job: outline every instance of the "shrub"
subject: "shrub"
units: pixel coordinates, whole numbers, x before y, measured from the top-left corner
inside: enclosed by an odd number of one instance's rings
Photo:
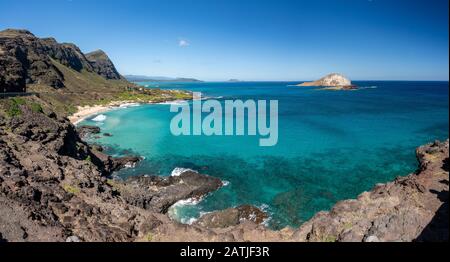
[[[74,194],[74,195],[80,193],[80,189],[76,187],[69,185],[65,184],[67,185],[63,185],[63,188],[67,193]]]
[[[31,110],[36,113],[43,113],[43,109],[41,105],[38,103],[33,102],[30,107],[31,107]]]
[[[13,117],[21,115],[22,113],[20,106],[26,104],[26,100],[22,98],[10,98],[6,109],[6,113],[9,117]]]

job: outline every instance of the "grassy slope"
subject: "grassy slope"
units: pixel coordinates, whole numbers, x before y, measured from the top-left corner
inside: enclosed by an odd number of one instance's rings
[[[42,85],[32,85],[28,86],[28,91],[33,92],[38,92],[43,103],[57,113],[64,115],[69,115],[75,113],[78,106],[105,104],[115,101],[146,102],[156,102],[180,99],[192,99],[191,94],[183,91],[176,91],[153,89],[149,90],[141,88],[125,80],[108,80],[96,74],[85,71],[78,72],[63,65],[54,60],[51,60],[55,65],[63,74],[65,79],[64,83],[66,87],[59,89],[55,89],[51,87]]]

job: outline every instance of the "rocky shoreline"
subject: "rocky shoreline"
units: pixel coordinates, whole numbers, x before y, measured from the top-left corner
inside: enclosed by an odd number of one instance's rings
[[[224,186],[220,179],[190,171],[183,172],[179,176],[164,178],[144,174],[124,181],[112,179],[111,174],[116,171],[134,165],[141,159],[137,156],[114,158],[104,153],[102,147],[87,144],[83,139],[88,134],[102,132],[98,127],[76,127],[72,124],[78,120],[64,117],[76,113],[77,107],[111,103],[112,101],[155,102],[192,98],[192,94],[184,91],[144,90],[123,79],[105,53],[101,51],[84,54],[74,44],[58,44],[54,38],[37,38],[30,31],[9,29],[0,32],[0,93],[16,93],[12,98],[0,98],[0,242],[41,241],[73,242],[112,241],[123,242],[146,241],[314,241],[448,241],[449,142],[435,142],[418,148],[417,153],[420,166],[417,172],[389,183],[376,186],[372,191],[364,193],[355,200],[340,201],[330,212],[321,212],[299,228],[287,228],[277,231],[271,230],[262,225],[267,215],[256,207],[245,205],[207,214],[191,225],[184,225],[170,219],[167,213],[170,207],[181,200],[200,198]],[[313,83],[343,86],[332,77],[330,83]],[[78,117],[86,117],[92,111]]]
[[[376,186],[372,191],[364,193],[356,199],[339,202],[330,212],[321,212],[298,229],[288,228],[278,231],[272,231],[261,224],[266,215],[261,211],[251,206],[242,206],[207,214],[192,225],[183,225],[170,219],[167,214],[168,208],[180,200],[201,197],[220,188],[223,184],[219,179],[188,171],[179,176],[165,178],[145,175],[122,181],[109,179],[111,172],[140,160],[136,157],[112,158],[102,153],[100,148],[84,143],[74,126],[66,118],[60,118],[51,112],[35,112],[22,105],[23,115],[10,119],[0,118],[0,212],[0,231],[3,241],[315,241],[439,241],[448,239],[448,228],[434,221],[442,221],[448,214],[448,142],[436,142],[419,148],[417,152],[420,168],[417,173],[398,179],[390,183]]]

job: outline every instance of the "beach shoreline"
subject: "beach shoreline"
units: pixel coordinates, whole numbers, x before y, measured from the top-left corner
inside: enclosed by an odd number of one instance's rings
[[[123,101],[114,101],[106,105],[95,105],[77,106],[77,112],[67,117],[70,122],[74,125],[77,125],[86,119],[95,115],[117,109],[123,109],[129,107],[145,105],[158,104],[166,104],[189,101],[187,100],[169,100],[162,102],[155,102],[147,101],[149,102]]]
[[[142,103],[133,102],[129,101],[116,101],[110,103],[106,105],[80,106],[77,107],[77,112],[69,116],[68,117],[69,121],[74,125],[77,125],[86,119],[90,117],[98,114],[103,113],[116,109],[121,108],[125,108],[129,106],[135,106],[142,105]]]

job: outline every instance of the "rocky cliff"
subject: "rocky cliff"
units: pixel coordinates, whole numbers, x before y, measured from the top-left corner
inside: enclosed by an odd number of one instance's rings
[[[98,50],[87,54],[86,53],[86,57],[90,63],[96,73],[102,76],[107,79],[124,79],[118,72],[115,67],[114,65],[105,52],[101,50]]]
[[[353,85],[352,86],[351,80],[342,75],[336,73],[332,73],[316,81],[310,82],[305,82],[297,86],[311,86],[324,87],[328,87],[338,89],[354,89],[357,87]]]
[[[361,194],[357,199],[342,201],[335,205],[330,212],[321,212],[300,228],[297,233],[300,239],[310,241],[357,241],[376,242],[399,241],[448,241],[449,227],[448,213],[449,209],[448,203],[449,197],[449,141],[441,142],[436,142],[419,147],[416,153],[419,163],[419,168],[416,173],[405,177],[400,177],[391,183],[377,185],[372,191]]]
[[[179,227],[164,214],[168,207],[179,200],[206,194],[222,186],[221,180],[196,173],[185,173],[178,177],[165,180],[158,177],[148,176],[126,182],[114,181],[107,177],[112,171],[128,166],[140,159],[131,157],[117,158],[108,157],[101,153],[98,148],[94,149],[82,141],[73,125],[66,119],[57,117],[48,107],[36,109],[35,104],[40,99],[33,97],[28,97],[19,104],[20,113],[10,116],[4,113],[11,105],[8,100],[0,100],[0,214],[0,234],[3,240],[10,241],[133,241],[151,238],[152,230],[163,224],[167,227]],[[104,169],[112,165],[115,169]]]
[[[174,92],[162,90],[141,88],[125,80],[117,71],[113,63],[103,51],[97,51],[84,55],[75,44],[59,43],[54,38],[39,38],[26,30],[8,29],[0,32],[0,98],[3,93],[19,92],[38,93],[42,103],[51,106],[53,110],[61,116],[73,114],[79,105],[91,105],[106,104],[112,101],[135,101],[139,102],[168,100],[173,99],[188,98],[192,95],[187,92]]]
[[[97,73],[107,79],[121,79],[121,77],[105,53],[93,52],[87,58],[75,44],[59,43],[54,38],[38,38],[28,31],[23,30],[8,29],[0,32],[0,85],[1,87],[0,92],[23,92],[27,84],[39,84],[46,85],[56,88],[61,88],[65,86],[65,80],[63,72],[55,65],[55,61],[60,64],[78,72],[84,71]]]

